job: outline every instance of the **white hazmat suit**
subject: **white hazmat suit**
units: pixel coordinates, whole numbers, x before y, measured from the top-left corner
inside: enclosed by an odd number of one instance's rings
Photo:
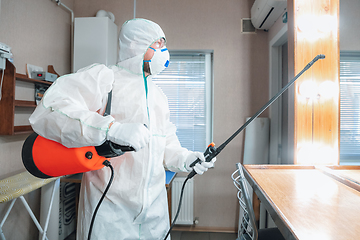
[[[148,126],[150,140],[142,149],[135,152],[127,152],[122,156],[110,159],[115,172],[114,180],[96,216],[91,238],[98,240],[143,239],[163,239],[169,228],[169,218],[165,185],[165,175],[164,166],[173,171],[190,171],[189,164],[197,158],[201,153],[189,151],[181,146],[175,133],[177,128],[169,121],[169,111],[166,97],[163,93],[151,80],[151,76],[145,77],[143,70],[143,58],[150,45],[161,38],[166,38],[163,32],[157,24],[145,19],[134,19],[126,22],[122,27],[119,38],[120,42],[119,63],[115,66],[109,67],[99,64],[95,64],[80,70],[74,74],[66,75],[57,79],[45,94],[40,105],[36,109],[30,118],[30,122],[35,132],[44,137],[59,142],[68,147],[97,146],[106,141],[110,123],[124,124],[135,123]],[[77,231],[77,240],[86,240],[93,212],[110,178],[111,170],[105,167],[99,170],[84,173],[81,186]],[[112,90],[111,116],[103,116],[107,101],[108,93]]]

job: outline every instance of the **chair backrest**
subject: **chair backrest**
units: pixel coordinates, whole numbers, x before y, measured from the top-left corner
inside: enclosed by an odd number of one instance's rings
[[[236,164],[237,169],[231,176],[233,180],[234,186],[238,189],[237,196],[239,201],[240,207],[239,220],[238,239],[243,240],[247,240],[251,239],[253,240],[257,240],[258,234],[257,228],[255,222],[255,216],[247,187],[241,163]]]

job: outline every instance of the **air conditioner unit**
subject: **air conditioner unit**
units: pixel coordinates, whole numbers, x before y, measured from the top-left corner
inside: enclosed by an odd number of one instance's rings
[[[254,27],[258,29],[268,30],[275,22],[286,9],[287,5],[287,0],[255,0],[255,1],[251,9],[251,21]]]

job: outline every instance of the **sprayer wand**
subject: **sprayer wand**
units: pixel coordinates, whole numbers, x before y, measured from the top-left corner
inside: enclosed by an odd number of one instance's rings
[[[313,60],[306,65],[302,71],[298,73],[295,77],[274,96],[258,111],[249,119],[232,135],[223,143],[217,148],[216,148],[214,143],[211,143],[207,148],[204,153],[205,161],[209,162],[221,152],[226,146],[228,144],[243,130],[256,118],[278,98],[282,94],[306,71],[317,61],[320,59],[324,59],[325,55],[321,54],[316,56]],[[197,174],[194,169],[189,175],[188,175],[183,184],[182,188],[179,202],[178,209],[174,218],[172,224],[165,237],[164,240],[166,240],[175,224],[176,221],[179,214],[182,200],[183,192],[185,185],[189,179],[193,178]],[[202,161],[198,157],[189,167],[194,167],[198,163]]]
[[[287,90],[301,75],[311,67],[314,63],[320,59],[324,59],[326,55],[320,54],[319,54],[310,62],[306,65],[302,71],[298,73],[295,77],[274,96],[259,110],[249,119],[232,135],[223,143],[217,148],[215,148],[215,144],[211,143],[207,148],[204,153],[204,155],[206,162],[209,162],[221,152],[226,146],[229,143],[242,131],[256,118],[265,110]],[[192,177],[196,175],[196,173],[193,169],[192,171],[187,177],[191,179]],[[199,162],[201,162],[201,160],[197,159],[189,166],[192,167]]]

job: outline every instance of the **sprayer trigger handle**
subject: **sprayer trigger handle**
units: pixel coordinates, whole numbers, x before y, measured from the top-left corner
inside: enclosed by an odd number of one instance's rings
[[[205,160],[206,162],[210,162],[213,158],[211,155],[212,153],[216,151],[215,145],[216,144],[212,143],[211,144],[210,143],[204,153]],[[191,165],[190,163],[190,167],[194,167],[197,163],[201,162],[201,161],[198,157]]]
[[[205,160],[206,162],[210,162],[216,155],[216,151],[215,144],[213,143],[211,143],[207,148],[204,153]],[[186,177],[190,179],[197,174],[195,171],[196,170],[192,170],[190,174]],[[190,167],[194,167],[197,163],[201,162],[201,161],[198,157],[191,165],[190,163]]]

